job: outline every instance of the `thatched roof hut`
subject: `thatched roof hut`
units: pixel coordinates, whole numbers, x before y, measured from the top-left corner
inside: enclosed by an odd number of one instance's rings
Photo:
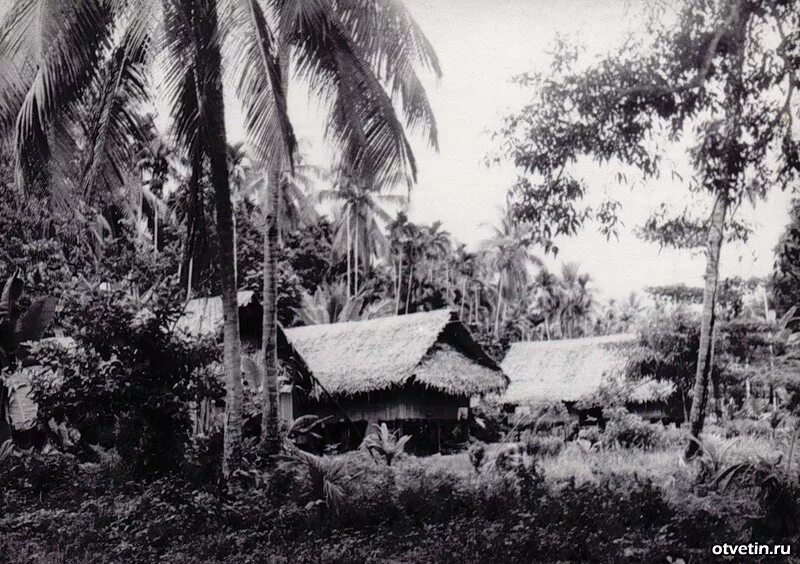
[[[635,346],[635,336],[628,334],[613,335],[548,341],[522,342],[512,344],[501,366],[510,379],[510,384],[502,398],[503,403],[511,405],[528,405],[557,401],[573,404],[579,402],[588,406],[602,402],[604,392],[621,395],[621,400],[628,404],[643,404],[663,402],[675,392],[672,383],[647,379],[636,382],[627,381],[625,374],[627,365]]]
[[[287,329],[286,336],[306,362],[310,370],[327,392],[335,396],[346,396],[383,391],[411,384],[416,384],[451,395],[470,396],[505,390],[508,380],[496,363],[485,353],[451,311],[445,309],[362,321],[310,326]]]
[[[306,362],[314,378],[314,384],[298,412],[316,414],[330,419],[323,433],[328,441],[353,446],[377,423],[385,422],[415,436],[412,447],[421,453],[441,449],[443,437],[465,437],[471,397],[489,393],[501,393],[509,382],[499,367],[473,339],[468,331],[448,309],[361,321],[286,329],[287,338]]]
[[[176,322],[175,331],[194,339],[213,337],[221,330],[224,321],[221,296],[193,298],[186,303],[183,313]],[[240,331],[243,343],[256,345],[260,344],[261,331],[260,327],[262,310],[255,293],[248,290],[242,290],[237,293],[237,302],[239,307],[240,321]]]

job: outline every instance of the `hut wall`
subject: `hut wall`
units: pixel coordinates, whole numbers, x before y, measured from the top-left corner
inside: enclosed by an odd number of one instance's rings
[[[350,397],[338,397],[337,402],[339,406],[353,422],[366,421],[371,423],[395,421],[424,420],[454,421],[459,419],[459,409],[463,415],[469,407],[469,396],[453,396],[435,390],[417,387],[409,387],[398,390],[389,390],[368,394],[360,394]],[[323,397],[319,404],[308,404],[303,411],[326,417],[330,416],[333,422],[345,420],[340,409],[329,400]]]
[[[637,403],[627,404],[626,407],[628,411],[641,417],[646,420],[655,421],[659,421],[666,418],[666,413],[665,404],[661,402],[648,402],[646,403]]]

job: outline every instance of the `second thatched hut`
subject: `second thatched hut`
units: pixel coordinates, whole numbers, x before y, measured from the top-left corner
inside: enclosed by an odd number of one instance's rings
[[[636,344],[636,336],[629,334],[612,335],[547,341],[520,342],[512,344],[502,363],[502,368],[511,381],[501,400],[509,409],[523,411],[534,405],[562,402],[569,412],[582,423],[595,422],[603,423],[603,409],[613,405],[621,405],[647,419],[668,421],[681,419],[673,403],[675,389],[673,383],[648,379],[631,381],[626,376],[628,362]]]

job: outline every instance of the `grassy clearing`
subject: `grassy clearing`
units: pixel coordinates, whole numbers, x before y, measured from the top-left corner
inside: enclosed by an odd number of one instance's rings
[[[780,477],[782,505],[765,501],[755,476],[745,475],[725,490],[712,484],[706,461],[683,463],[677,433],[664,432],[651,448],[569,442],[557,452],[530,454],[531,444],[486,444],[484,460],[477,470],[469,453],[424,457],[400,456],[390,466],[362,451],[314,459],[306,465],[282,465],[270,471],[253,469],[233,482],[223,496],[209,483],[193,482],[178,473],[147,482],[124,480],[124,463],[113,456],[100,465],[78,465],[61,455],[28,457],[22,467],[6,469],[0,520],[0,552],[10,561],[37,562],[71,561],[274,562],[493,561],[502,553],[504,562],[609,560],[614,561],[666,561],[667,557],[707,562],[713,543],[798,542],[798,531],[783,517],[797,517],[800,492],[795,474]],[[761,436],[727,437],[715,432],[704,438],[710,448],[723,452],[728,465],[777,453],[782,440]]]

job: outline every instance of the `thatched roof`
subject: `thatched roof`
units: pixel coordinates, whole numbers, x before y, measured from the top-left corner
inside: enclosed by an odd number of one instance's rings
[[[223,325],[223,319],[222,300],[221,296],[214,296],[191,299],[187,302],[183,314],[177,319],[175,327],[176,331],[192,338],[214,337]],[[254,291],[239,291],[236,296],[239,308],[251,305],[255,296]]]
[[[362,321],[300,327],[285,330],[286,336],[302,357],[320,384],[331,394],[351,395],[382,390],[416,383],[454,395],[471,395],[503,390],[507,384],[507,379],[495,362],[482,351],[450,310],[433,311]]]
[[[224,321],[221,296],[194,298],[186,303],[183,314],[177,320],[175,326],[175,332],[191,339],[197,339],[216,336],[222,328]],[[295,377],[303,379],[305,385],[311,385],[306,381],[312,378],[302,358],[287,340],[282,327],[279,324],[277,334],[277,343],[279,360]],[[243,313],[242,309],[254,305],[258,305],[258,296],[252,291],[243,290],[237,293],[237,302],[240,309],[240,324]],[[259,333],[255,345],[260,347],[260,336],[261,314],[258,314]],[[245,335],[241,334],[242,342],[245,343]]]
[[[674,388],[671,383],[648,380],[628,383],[625,378],[626,367],[635,343],[635,336],[628,334],[547,341],[521,342],[512,344],[501,366],[511,381],[502,399],[503,403],[518,404],[558,401],[574,402],[590,400],[604,390],[619,389],[625,394],[625,400],[632,403],[663,400],[674,392]]]

